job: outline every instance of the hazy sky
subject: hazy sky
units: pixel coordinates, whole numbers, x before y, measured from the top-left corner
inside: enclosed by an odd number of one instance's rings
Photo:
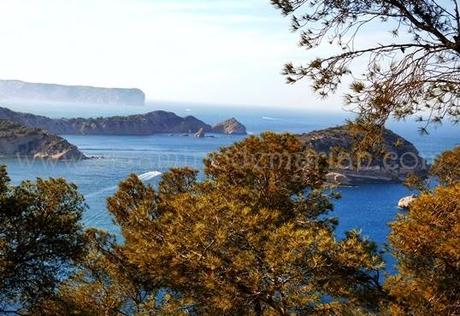
[[[0,7],[0,78],[52,83],[75,84],[115,87],[138,87],[146,92],[148,99],[207,103],[214,104],[239,104],[290,107],[310,107],[327,110],[340,109],[342,102],[341,94],[322,102],[311,91],[307,81],[294,86],[286,85],[281,73],[282,65],[288,61],[307,61],[315,55],[297,47],[298,35],[289,32],[289,19],[281,16],[280,12],[271,6],[269,0],[30,0],[0,0]]]

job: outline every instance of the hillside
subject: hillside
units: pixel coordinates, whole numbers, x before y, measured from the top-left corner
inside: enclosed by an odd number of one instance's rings
[[[386,128],[383,132],[382,154],[371,154],[371,159],[362,163],[358,170],[351,162],[357,162],[353,159],[342,159],[341,164],[335,166],[332,177],[343,179],[339,182],[351,183],[370,182],[383,182],[402,181],[409,174],[413,173],[421,175],[425,175],[427,171],[427,163],[420,155],[416,147],[401,136]],[[360,136],[352,135],[345,126],[341,126],[322,130],[315,131],[297,136],[304,143],[306,148],[313,149],[328,156],[330,161],[336,162],[339,154],[343,154],[351,151]]]
[[[71,144],[64,139],[58,136],[50,134],[40,129],[34,128],[29,128],[22,125],[5,120],[0,120],[0,157],[13,158],[23,157],[44,159],[63,160],[77,160],[88,159],[85,155],[79,151],[77,147]]]

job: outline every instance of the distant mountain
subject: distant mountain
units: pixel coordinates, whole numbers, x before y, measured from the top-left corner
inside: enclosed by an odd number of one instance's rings
[[[197,133],[201,129],[205,132],[211,132],[225,134],[246,134],[246,130],[244,126],[234,119],[219,124],[213,127],[192,116],[181,117],[171,112],[161,111],[155,111],[144,114],[125,116],[120,116],[93,118],[51,119],[47,117],[25,113],[16,112],[9,109],[0,107],[0,119],[4,119],[30,127],[44,129],[54,134],[77,134],[100,135],[150,135],[160,133]]]
[[[77,147],[69,143],[61,137],[49,133],[41,129],[33,128],[29,128],[22,125],[5,120],[0,120],[0,157],[15,158],[22,157],[59,160],[77,160],[88,159],[85,155],[79,151]]]
[[[36,83],[32,83],[15,80],[0,80],[0,101],[25,101],[58,102],[74,104],[93,104],[116,105],[145,105],[145,93],[139,89],[109,88],[105,88],[85,86],[73,86],[53,84]]]

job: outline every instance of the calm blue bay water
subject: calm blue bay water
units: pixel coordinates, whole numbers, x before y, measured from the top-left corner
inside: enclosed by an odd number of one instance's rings
[[[98,156],[104,158],[72,163],[61,162],[53,163],[46,163],[39,161],[27,161],[9,160],[0,162],[7,164],[10,175],[14,182],[37,177],[63,177],[77,184],[80,190],[85,196],[89,208],[84,218],[86,224],[115,232],[114,226],[105,206],[105,199],[115,192],[117,184],[131,173],[141,175],[146,182],[154,185],[158,182],[157,172],[163,172],[173,166],[189,166],[201,168],[203,158],[210,152],[243,138],[239,136],[216,135],[212,138],[199,139],[177,135],[159,135],[138,137],[104,136],[64,136],[67,140],[76,145],[88,156]],[[266,130],[300,133],[342,124],[347,117],[343,114],[325,114],[265,108],[200,107],[195,105],[182,105],[158,106],[154,104],[147,107],[130,107],[115,109],[107,107],[70,109],[43,107],[12,107],[15,109],[57,117],[85,116],[142,113],[159,108],[173,111],[180,115],[194,115],[209,123],[215,123],[227,118],[234,116],[246,125],[250,133],[257,134]],[[340,222],[338,232],[340,236],[347,230],[354,228],[360,229],[365,235],[384,246],[388,232],[388,222],[393,220],[398,211],[396,205],[399,199],[412,193],[400,184],[373,184],[340,189],[343,198],[336,202],[334,215],[338,217]],[[460,143],[460,127],[447,125],[432,130],[430,136],[421,136],[417,134],[417,126],[411,122],[390,123],[389,127],[415,144],[423,156],[430,160],[443,151]]]

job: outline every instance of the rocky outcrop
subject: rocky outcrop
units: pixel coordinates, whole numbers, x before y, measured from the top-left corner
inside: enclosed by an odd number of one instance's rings
[[[196,133],[194,135],[195,138],[203,138],[205,137],[205,133],[203,128],[199,128],[201,129]]]
[[[417,196],[416,195],[412,195],[400,199],[398,203],[398,207],[402,209],[409,209],[412,203],[414,203],[417,198]]]
[[[218,131],[214,131],[211,126],[192,116],[181,117],[171,112],[161,111],[155,111],[144,114],[125,116],[120,116],[93,118],[53,119],[47,117],[25,113],[16,112],[9,109],[0,107],[0,119],[5,119],[30,127],[44,129],[54,134],[67,135],[77,134],[98,135],[150,135],[160,133],[197,133],[201,128],[206,133],[210,132],[221,133]]]
[[[416,174],[422,176],[426,175],[428,168],[426,161],[420,156],[418,151],[415,146],[402,137],[387,129],[383,130],[383,135],[382,152],[378,154],[364,153],[360,154],[360,163],[357,163],[357,157],[351,154],[353,147],[357,140],[356,136],[351,134],[346,126],[342,126],[311,132],[297,136],[305,145],[305,149],[311,149],[323,155],[326,155],[332,168],[332,172],[342,175],[348,179],[350,183],[354,184],[374,182],[399,182],[404,180],[408,174]]]
[[[95,104],[118,105],[144,105],[145,101],[145,93],[139,89],[109,88],[105,88],[85,86],[71,86],[54,84],[32,83],[15,80],[0,80],[0,100],[28,101],[55,102],[75,104]]]
[[[246,127],[237,120],[234,118],[230,118],[232,119],[227,120],[216,125],[211,130],[215,133],[230,134],[241,135],[245,135],[247,134]]]
[[[329,183],[337,185],[350,185],[351,183],[350,179],[346,176],[343,174],[335,172],[331,172],[327,174],[326,175],[326,181]]]
[[[4,120],[0,120],[0,157],[13,158],[28,157],[42,159],[65,160],[77,160],[88,159],[85,155],[79,151],[77,147],[71,144],[64,139],[58,136],[50,134],[40,129],[34,128],[27,128],[22,125]]]

